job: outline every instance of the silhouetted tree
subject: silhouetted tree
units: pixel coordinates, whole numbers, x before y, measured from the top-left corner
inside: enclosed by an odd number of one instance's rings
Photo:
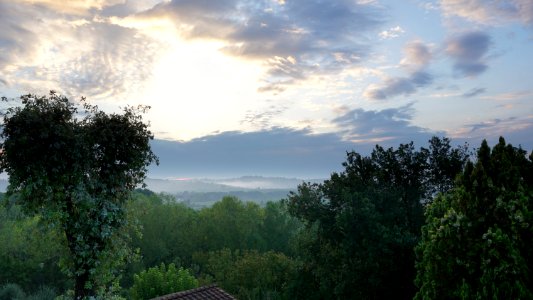
[[[444,191],[451,187],[451,183],[466,161],[468,152],[450,147],[448,139],[433,138],[428,149],[422,148],[417,151],[412,143],[400,145],[397,149],[376,146],[370,156],[365,157],[355,152],[348,153],[344,172],[332,174],[330,179],[321,184],[301,184],[296,193],[291,193],[287,201],[290,213],[304,221],[307,229],[301,237],[300,255],[304,263],[300,272],[302,279],[298,281],[305,287],[300,289],[298,297],[321,299],[411,299],[415,293],[414,279],[415,275],[414,263],[415,259],[413,248],[418,243],[423,222],[423,203],[428,202],[437,191]],[[301,290],[318,291],[302,295]],[[432,168],[446,167],[441,173]]]
[[[122,114],[107,114],[85,103],[83,114],[78,113],[78,108],[65,97],[52,92],[47,96],[26,95],[21,97],[21,105],[9,108],[5,113],[2,134],[3,141],[0,145],[0,169],[9,174],[9,185],[7,194],[16,197],[16,201],[29,212],[39,213],[46,220],[59,226],[64,232],[71,257],[71,273],[75,279],[75,299],[81,299],[95,294],[95,290],[112,277],[109,273],[120,259],[106,260],[108,256],[124,253],[124,245],[119,237],[119,229],[125,225],[124,205],[133,189],[143,181],[148,165],[157,160],[150,148],[149,142],[153,137],[140,115],[140,110],[127,107]]]

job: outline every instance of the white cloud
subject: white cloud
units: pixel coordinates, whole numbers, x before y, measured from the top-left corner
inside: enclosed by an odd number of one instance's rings
[[[379,35],[381,39],[391,39],[396,38],[405,33],[405,30],[403,29],[399,26],[396,26],[384,31],[380,31]]]

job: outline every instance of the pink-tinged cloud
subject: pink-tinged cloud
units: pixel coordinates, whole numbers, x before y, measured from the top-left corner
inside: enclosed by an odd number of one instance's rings
[[[464,18],[473,22],[489,25],[502,25],[511,22],[518,22],[528,26],[533,26],[533,1],[529,0],[510,0],[498,1],[476,0],[441,0],[441,7],[444,13],[449,16],[456,16]]]

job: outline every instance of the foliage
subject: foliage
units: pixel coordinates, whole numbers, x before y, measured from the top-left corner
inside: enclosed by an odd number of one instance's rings
[[[249,202],[244,203],[235,197],[227,196],[209,208],[202,209],[199,214],[199,220],[200,224],[198,231],[199,244],[197,244],[198,251],[210,251],[224,248],[237,249],[256,249],[262,246],[264,242],[259,234],[259,229],[262,219],[262,212],[259,205],[255,203]]]
[[[62,238],[58,231],[53,228],[44,227],[39,225],[40,218],[37,216],[27,216],[21,212],[20,207],[16,205],[10,205],[6,206],[0,205],[0,282],[10,282],[15,283],[22,287],[25,291],[30,291],[43,284],[54,286],[62,289],[66,287],[67,282],[58,265],[60,256],[68,251],[62,245]]]
[[[124,208],[130,193],[144,179],[147,166],[157,159],[150,149],[149,140],[153,138],[137,109],[127,107],[122,114],[107,114],[85,103],[84,115],[78,114],[78,108],[66,98],[52,92],[47,96],[26,95],[21,97],[21,105],[9,108],[4,115],[2,137],[3,141],[0,145],[0,169],[9,175],[8,194],[28,212],[37,213],[46,221],[60,228],[64,232],[70,255],[70,274],[75,278],[75,298],[81,298],[95,294],[96,290],[114,278],[114,271],[124,259],[109,256],[120,254],[124,258],[125,251],[112,251],[125,248],[126,231],[120,230],[126,223]]]
[[[155,297],[198,287],[198,280],[187,270],[182,268],[178,268],[173,264],[168,265],[168,269],[163,262],[159,267],[154,267],[143,271],[139,274],[134,276],[134,284],[130,291],[131,296],[133,300],[140,299],[138,300],[150,299]]]
[[[263,219],[259,229],[261,237],[264,242],[264,247],[258,250],[267,251],[271,251],[283,253],[287,255],[294,255],[296,250],[293,241],[303,224],[298,219],[290,215],[287,210],[286,203],[279,201],[277,202],[267,202],[263,210]]]
[[[232,251],[228,248],[217,251],[209,252],[207,256],[207,271],[220,286],[239,299],[290,299],[288,294],[291,283],[296,276],[297,268],[297,262],[281,253],[270,251],[262,253],[255,250],[239,252],[238,250]]]
[[[50,287],[46,286],[41,286],[35,293],[27,297],[26,300],[54,300],[56,297],[56,293],[54,289]]]
[[[296,296],[316,299],[341,298],[384,299],[388,298],[403,299],[412,298],[415,292],[413,282],[415,273],[413,248],[418,242],[423,221],[423,202],[429,200],[436,190],[445,190],[447,185],[461,169],[468,156],[464,148],[451,149],[448,139],[432,138],[429,149],[422,148],[418,151],[414,149],[413,143],[400,145],[397,149],[376,146],[370,157],[364,157],[355,152],[348,153],[344,172],[332,174],[330,179],[321,184],[301,184],[296,193],[291,193],[287,201],[290,213],[303,221],[307,228],[300,240],[299,254],[304,262],[300,273],[302,277],[298,282],[304,286],[298,290],[310,290],[311,294]],[[431,168],[446,164],[446,169],[439,173]]]
[[[0,300],[23,300],[27,297],[26,296],[24,292],[19,285],[12,283],[6,283],[0,287]]]
[[[526,151],[506,143],[502,137],[499,142],[491,151],[485,140],[480,146],[475,164],[469,163],[460,177],[459,184],[450,194],[440,196],[426,209],[426,224],[423,228],[422,240],[417,248],[417,271],[416,284],[420,289],[416,296],[417,299],[531,299],[533,295],[533,283],[530,273],[533,267],[533,255],[531,251],[533,243],[533,153],[528,157]]]
[[[146,266],[153,266],[163,262],[168,264],[173,262],[190,264],[190,256],[196,249],[195,241],[197,240],[195,234],[198,223],[198,219],[197,212],[181,203],[176,203],[172,197],[164,195],[143,195],[136,192],[135,199],[130,208],[135,214],[137,219],[142,226],[141,230],[142,236],[134,236],[133,243],[134,247],[139,247],[142,254],[142,263]],[[181,262],[175,261],[179,257]]]

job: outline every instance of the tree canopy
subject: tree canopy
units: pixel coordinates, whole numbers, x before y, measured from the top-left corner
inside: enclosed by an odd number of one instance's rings
[[[298,295],[303,298],[370,299],[408,299],[413,297],[415,288],[412,282],[415,274],[413,248],[420,238],[420,228],[423,224],[423,203],[428,201],[436,191],[443,191],[450,187],[456,174],[460,172],[468,157],[466,147],[451,147],[448,139],[433,138],[430,142],[430,149],[415,150],[413,143],[400,145],[397,149],[376,146],[370,156],[365,157],[355,152],[348,153],[344,172],[332,174],[330,179],[321,184],[301,184],[296,193],[291,193],[288,199],[289,211],[307,225],[307,233],[302,235],[300,253],[304,262],[301,283],[309,286],[301,290],[320,290],[320,294]]]
[[[426,213],[426,224],[422,229],[422,239],[416,250],[418,258],[416,283],[419,288],[416,299],[533,299],[533,279],[530,273],[533,268],[533,255],[531,251],[533,244],[533,154],[527,155],[526,151],[506,143],[501,137],[498,144],[491,150],[485,140],[479,149],[476,162],[467,164],[459,179],[458,184],[450,193],[440,195],[428,207]]]
[[[143,181],[149,164],[158,160],[151,150],[149,142],[153,137],[142,117],[143,107],[136,108],[128,107],[120,114],[108,114],[82,100],[84,111],[79,113],[79,106],[52,91],[49,96],[26,95],[21,97],[20,105],[8,108],[4,113],[0,150],[0,170],[9,174],[9,185],[7,193],[28,212],[38,213],[51,224],[58,225],[64,233],[71,258],[69,270],[75,279],[75,295],[77,299],[92,295],[113,276],[109,272],[120,259],[105,260],[111,255],[124,254],[122,239],[119,238],[120,230],[126,223],[124,208],[130,192]]]

